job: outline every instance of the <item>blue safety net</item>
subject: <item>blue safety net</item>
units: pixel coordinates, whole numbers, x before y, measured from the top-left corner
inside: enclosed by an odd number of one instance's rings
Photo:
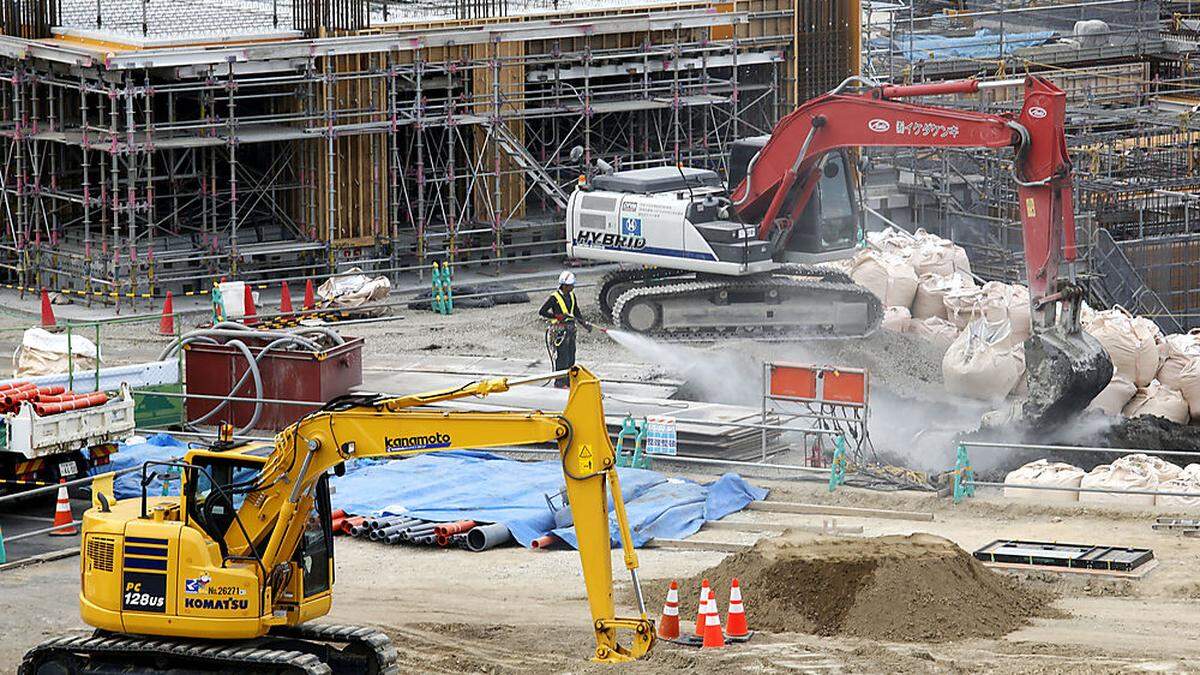
[[[996,59],[1017,49],[1045,44],[1055,39],[1057,35],[1054,31],[1044,31],[1000,34],[985,28],[976,31],[974,35],[961,37],[950,37],[938,35],[903,35],[892,38],[876,38],[871,40],[872,49],[891,51],[911,62],[934,61],[945,59]]]

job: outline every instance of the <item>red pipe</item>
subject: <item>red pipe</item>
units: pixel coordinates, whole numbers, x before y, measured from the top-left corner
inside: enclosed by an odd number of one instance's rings
[[[84,394],[72,399],[53,402],[37,402],[33,403],[35,413],[39,415],[48,415],[100,405],[107,403],[108,399],[106,392],[95,392],[88,394]]]
[[[550,547],[559,541],[559,537],[549,534],[532,541],[531,546],[532,549],[540,549]]]
[[[949,94],[965,94],[974,93],[979,90],[979,81],[972,79],[944,82],[907,85],[883,85],[882,90],[882,98],[891,99]]]
[[[476,525],[475,521],[464,520],[450,523],[442,523],[434,527],[434,531],[436,535],[444,535],[445,537],[467,531],[475,527]]]
[[[22,401],[35,399],[42,394],[61,394],[66,390],[61,386],[54,386],[52,387],[32,388],[13,390],[3,395],[3,405],[8,406],[13,406]]]
[[[337,533],[341,531],[345,520],[344,516],[341,518],[336,518],[332,519],[332,526],[331,528],[332,532]]]
[[[8,390],[28,388],[37,386],[28,381],[15,381],[0,385],[0,392],[7,392]]]
[[[352,534],[352,528],[362,524],[365,518],[361,516],[352,516],[343,519],[341,529],[342,533],[347,535]]]
[[[331,519],[335,520],[347,518],[348,514],[342,509],[338,509],[333,511],[331,515]]]

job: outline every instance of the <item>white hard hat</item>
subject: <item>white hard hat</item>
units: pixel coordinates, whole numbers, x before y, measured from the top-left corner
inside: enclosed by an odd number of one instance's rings
[[[559,274],[558,281],[558,285],[575,285],[576,279],[575,274],[570,271],[564,271]]]

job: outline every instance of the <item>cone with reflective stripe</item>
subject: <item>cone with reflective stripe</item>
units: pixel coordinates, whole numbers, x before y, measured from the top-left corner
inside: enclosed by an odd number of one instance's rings
[[[705,614],[708,607],[707,603],[711,595],[711,589],[708,579],[703,579],[700,594],[698,610],[694,633],[699,637],[703,637],[705,628]]]
[[[708,610],[705,617],[706,621],[704,630],[702,648],[720,648],[725,646],[725,641],[720,622],[719,614],[715,599],[710,593],[708,603]]]
[[[73,521],[67,487],[64,479],[60,479],[60,485],[57,497],[57,501],[53,526],[54,529],[50,532],[50,536],[73,536],[78,534],[78,530]]]
[[[678,583],[671,581],[658,626],[658,636],[665,639],[675,639],[680,638]]]
[[[745,637],[749,635],[748,626],[743,604],[739,582],[737,578],[732,578],[726,625],[726,634],[732,638]]]

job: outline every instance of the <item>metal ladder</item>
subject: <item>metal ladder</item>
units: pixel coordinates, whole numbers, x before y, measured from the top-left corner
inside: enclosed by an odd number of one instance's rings
[[[504,124],[497,124],[492,128],[494,140],[499,148],[507,154],[559,208],[565,210],[567,205],[568,197],[567,193],[558,185],[554,179],[530,153],[526,147],[510,132]]]

